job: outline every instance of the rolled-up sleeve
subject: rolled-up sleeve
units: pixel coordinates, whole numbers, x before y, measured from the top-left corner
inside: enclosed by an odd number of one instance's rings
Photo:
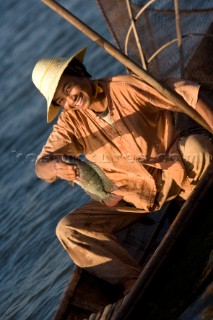
[[[171,78],[166,80],[167,85],[173,90],[183,97],[183,98],[189,105],[195,109],[196,109],[196,107],[198,99],[198,95],[200,88],[200,84],[186,80],[179,79],[173,78]]]
[[[138,89],[136,89],[138,99],[141,99],[142,106],[144,102],[150,107],[153,106],[158,108],[176,112],[183,112],[183,110],[173,102],[168,99],[168,98],[164,96],[154,88],[146,83],[137,80],[136,78]],[[178,79],[174,78],[170,78],[163,81],[164,86],[165,86],[172,91],[176,92],[179,95],[188,103],[188,105],[195,109],[197,104],[200,85],[196,83],[186,80]]]

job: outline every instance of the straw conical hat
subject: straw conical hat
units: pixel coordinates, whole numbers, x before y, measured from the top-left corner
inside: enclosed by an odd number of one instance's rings
[[[69,64],[74,58],[80,60],[78,61],[83,62],[84,56],[87,48],[83,48],[78,51],[71,57],[69,59],[65,58],[46,58],[38,61],[35,66],[32,73],[32,80],[34,84],[41,93],[47,100],[47,123],[51,122],[57,115],[61,107],[53,106],[52,101],[60,79],[64,71]]]

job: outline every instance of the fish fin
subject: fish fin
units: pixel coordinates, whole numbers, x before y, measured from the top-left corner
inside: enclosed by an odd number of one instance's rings
[[[97,195],[97,194],[89,192],[88,190],[83,189],[89,197],[96,201],[101,202],[102,202],[102,198]]]
[[[118,202],[122,200],[123,198],[124,197],[119,195],[113,194],[111,193],[108,198],[103,200],[104,203],[109,207],[113,207],[118,204]]]
[[[70,180],[72,181],[69,181],[69,183],[73,188],[75,184],[74,181]]]

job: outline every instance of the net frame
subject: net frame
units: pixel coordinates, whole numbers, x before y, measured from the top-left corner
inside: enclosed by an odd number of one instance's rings
[[[213,42],[213,9],[211,1],[205,0],[198,7],[199,1],[194,1],[193,4],[188,1],[170,0],[161,1],[163,0],[121,0],[117,1],[109,0],[96,0],[100,10],[103,15],[117,47],[145,70],[158,79],[169,77],[176,77],[195,80],[199,82],[211,89],[213,88],[213,58],[208,48]],[[199,60],[205,60],[205,66],[199,69],[199,74],[195,67],[196,64],[199,64]],[[205,52],[202,48],[202,58],[198,53],[199,47],[206,48]],[[207,75],[203,70],[211,70]],[[191,63],[194,68],[189,68]],[[198,60],[192,62],[192,58]],[[208,46],[203,43],[210,43]]]

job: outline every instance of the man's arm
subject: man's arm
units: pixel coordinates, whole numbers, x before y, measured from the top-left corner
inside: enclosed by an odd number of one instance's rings
[[[188,80],[184,80],[180,79],[171,78],[166,80],[166,84],[184,98],[185,101],[196,110],[196,111],[203,119],[209,126],[213,133],[213,103],[209,97],[207,96],[202,87],[202,86],[197,83],[192,82]],[[181,112],[183,111],[178,110]]]
[[[54,181],[58,178],[70,181],[76,178],[75,166],[71,166],[61,162],[61,155],[65,154],[69,154],[73,156],[76,156],[82,153],[82,148],[74,135],[70,131],[69,127],[66,126],[66,122],[59,120],[57,124],[54,127],[52,132],[38,157],[36,161],[35,168],[36,175],[41,179],[45,181],[50,183]]]

